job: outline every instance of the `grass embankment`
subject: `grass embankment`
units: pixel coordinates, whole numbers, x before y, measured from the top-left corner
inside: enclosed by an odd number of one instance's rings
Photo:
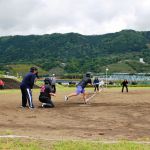
[[[44,141],[26,140],[10,139],[0,139],[0,149],[4,149],[19,150],[28,150],[26,149],[33,150],[149,150],[150,148],[150,144],[140,144],[132,142],[126,141],[124,143],[124,141],[116,143],[106,143],[95,141],[97,142],[91,141],[64,141],[52,142]]]

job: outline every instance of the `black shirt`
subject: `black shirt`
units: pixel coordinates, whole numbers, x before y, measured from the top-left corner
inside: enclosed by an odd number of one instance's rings
[[[127,86],[128,85],[128,81],[123,81],[121,85],[123,86]]]
[[[92,82],[90,78],[88,77],[84,77],[81,82],[78,82],[80,83],[76,86],[82,86],[80,87],[85,88],[89,82],[89,84],[92,84]]]
[[[41,88],[40,96],[43,96],[51,98],[51,95],[48,93],[52,93],[52,90],[50,85],[43,85]]]

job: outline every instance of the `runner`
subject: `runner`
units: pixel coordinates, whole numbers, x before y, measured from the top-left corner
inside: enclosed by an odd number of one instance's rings
[[[101,92],[103,90],[104,86],[104,84],[105,84],[103,80],[101,80],[99,84],[99,88],[100,88],[99,92]]]
[[[77,86],[76,90],[77,91],[66,96],[65,97],[65,101],[66,101],[71,97],[76,96],[80,94],[83,94],[83,98],[85,105],[87,103],[86,98],[87,93],[86,93],[84,88],[89,84],[93,85],[92,84],[91,77],[90,78],[90,73],[87,73],[85,77],[81,80]]]

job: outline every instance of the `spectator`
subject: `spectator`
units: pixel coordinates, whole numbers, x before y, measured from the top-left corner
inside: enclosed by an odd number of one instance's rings
[[[99,79],[96,77],[93,82],[94,88],[94,92],[97,92],[95,91],[99,92]]]
[[[51,84],[53,92],[56,93],[56,78],[54,73],[53,76],[52,75],[51,80],[52,84]]]
[[[5,86],[4,80],[3,82],[0,78],[0,89],[4,89],[4,84]]]

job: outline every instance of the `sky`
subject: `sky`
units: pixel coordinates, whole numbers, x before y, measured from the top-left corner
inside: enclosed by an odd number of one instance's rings
[[[0,0],[0,36],[15,35],[26,35],[33,34],[40,35],[44,34],[61,33],[67,33],[72,32],[79,33],[85,35],[98,35],[102,34],[118,32],[125,29],[130,29],[138,31],[150,31],[150,0]]]

